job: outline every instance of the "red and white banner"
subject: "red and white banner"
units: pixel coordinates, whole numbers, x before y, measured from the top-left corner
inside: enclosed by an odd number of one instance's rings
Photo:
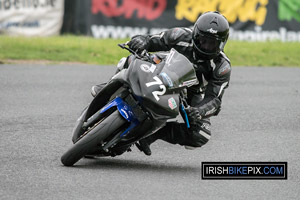
[[[138,34],[154,34],[166,29],[180,26],[183,27],[192,27],[197,18],[204,12],[217,10],[226,16],[230,24],[230,39],[239,40],[256,41],[280,40],[285,42],[292,41],[300,41],[300,0],[203,0],[72,0],[76,6],[76,10],[74,19],[74,32],[84,34],[91,35],[96,38],[126,38]]]

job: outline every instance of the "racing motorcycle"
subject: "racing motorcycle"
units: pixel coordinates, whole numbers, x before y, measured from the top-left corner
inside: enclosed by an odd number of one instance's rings
[[[85,108],[75,124],[72,140],[74,144],[62,155],[61,162],[66,166],[72,166],[82,158],[95,155],[100,156],[115,156],[123,154],[124,152],[131,151],[131,147],[135,145],[139,147],[138,141],[154,133],[165,125],[167,120],[176,118],[180,113],[189,128],[189,123],[185,109],[188,106],[185,100],[186,96],[186,88],[192,86],[198,82],[192,63],[184,56],[172,48],[169,52],[149,54],[145,51],[138,53],[129,48],[126,44],[119,44],[120,47],[127,50],[131,53],[127,58],[122,58],[117,66],[118,71],[95,97],[89,105]]]

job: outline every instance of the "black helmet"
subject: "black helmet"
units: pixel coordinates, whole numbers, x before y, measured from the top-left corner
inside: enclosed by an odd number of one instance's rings
[[[207,12],[201,15],[195,23],[192,35],[192,39],[195,53],[199,59],[211,59],[218,55],[223,49],[227,41],[229,34],[229,25],[227,19],[217,11],[215,12]]]

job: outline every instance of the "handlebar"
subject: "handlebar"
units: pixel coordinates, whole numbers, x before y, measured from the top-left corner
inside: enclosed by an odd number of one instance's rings
[[[127,47],[126,46],[128,42],[121,44],[119,44],[117,45],[123,49],[126,49],[127,50],[131,53],[137,56],[139,56],[135,51]]]
[[[137,57],[137,58],[149,61],[151,61],[151,59],[150,55],[147,50],[143,50],[140,54],[136,51],[135,51],[128,46],[128,42],[125,42],[127,43],[119,44],[117,45],[123,49],[125,49]]]

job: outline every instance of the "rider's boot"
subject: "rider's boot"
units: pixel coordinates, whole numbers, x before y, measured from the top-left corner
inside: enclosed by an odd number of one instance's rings
[[[150,144],[151,144],[148,140],[148,138],[143,138],[145,139],[141,139],[138,143],[137,146],[140,151],[144,152],[145,155],[150,156],[152,153],[150,148]]]
[[[107,83],[100,83],[102,84],[92,86],[91,91],[92,96],[94,97],[103,89],[106,84]],[[117,74],[119,72],[123,69],[124,69],[125,63],[127,59],[127,57],[126,59],[125,57],[121,59],[118,64],[117,67],[115,74]]]
[[[162,128],[152,135],[148,137],[141,139],[138,144],[137,147],[147,155],[151,155],[150,145],[158,139],[163,140],[172,144],[178,144],[184,146],[188,149],[192,149],[203,146],[207,143],[210,138],[211,134],[210,129],[210,119],[203,119],[200,124],[195,125],[191,125],[191,129],[187,129],[187,128],[185,123],[169,122]]]
[[[103,89],[106,84],[107,83],[100,83],[102,84],[92,86],[91,91],[91,95],[94,97]]]
[[[160,130],[155,133],[147,137],[140,140],[139,141],[136,145],[140,151],[144,152],[145,155],[150,156],[152,153],[150,147],[150,145],[156,141],[158,139],[162,139],[164,134],[164,131],[162,130]]]

